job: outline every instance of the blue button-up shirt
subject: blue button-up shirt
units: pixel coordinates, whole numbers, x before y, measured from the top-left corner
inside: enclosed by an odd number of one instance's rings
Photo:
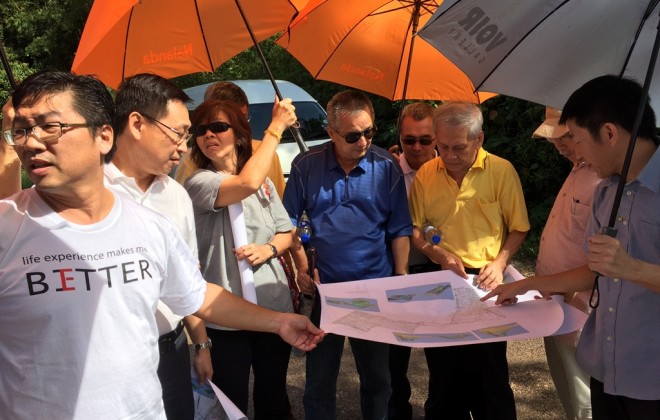
[[[591,313],[584,327],[578,347],[577,358],[581,367],[594,378],[602,382],[606,393],[643,400],[660,400],[660,294],[622,278],[610,278],[601,276],[599,280],[600,299],[598,308]],[[634,258],[653,264],[660,264],[660,149],[658,149],[637,179],[627,184],[624,189],[616,221],[617,237],[624,249]],[[619,177],[605,179],[595,191],[591,219],[587,227],[585,239],[600,232],[602,226],[607,226]]]
[[[307,153],[298,155],[292,163],[290,176],[284,194],[283,203],[295,225],[304,210],[310,220],[313,231],[309,244],[317,250],[317,264],[322,284],[383,277],[392,275],[393,261],[391,241],[396,238],[413,234],[402,170],[390,153],[376,146],[372,145],[356,167],[347,175],[337,161],[332,141],[311,149]]]

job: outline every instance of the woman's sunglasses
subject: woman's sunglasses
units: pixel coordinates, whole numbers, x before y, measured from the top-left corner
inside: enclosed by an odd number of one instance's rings
[[[209,130],[215,134],[226,132],[229,128],[233,127],[231,125],[225,122],[213,122],[213,123],[202,125],[197,126],[193,128],[193,132],[196,137],[202,136],[206,134]]]

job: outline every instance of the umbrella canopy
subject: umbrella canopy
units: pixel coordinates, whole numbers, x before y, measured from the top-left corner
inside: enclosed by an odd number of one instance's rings
[[[71,70],[79,74],[94,74],[106,84],[116,88],[124,78],[141,72],[152,73],[169,78],[202,71],[211,72],[225,61],[253,45],[245,24],[234,0],[96,0],[91,8]],[[263,40],[286,28],[295,14],[307,0],[269,0],[266,9],[262,0],[241,0],[240,3],[258,41]]]
[[[417,24],[423,25],[437,8],[441,0],[311,0],[277,42],[301,62],[315,78],[334,82],[383,96],[392,100],[404,99],[427,99],[464,100],[479,103],[494,95],[486,93],[476,93],[472,84],[462,71],[426,42],[416,37]],[[408,59],[412,47],[412,59]]]
[[[520,98],[561,109],[572,92],[591,79],[604,74],[624,75],[644,83],[658,24],[658,0],[531,0],[525,1],[499,0],[445,0],[419,34],[461,68],[470,78],[477,88]],[[660,105],[660,78],[654,77],[648,93],[658,109]]]

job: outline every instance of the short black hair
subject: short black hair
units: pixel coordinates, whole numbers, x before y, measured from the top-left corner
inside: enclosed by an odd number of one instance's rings
[[[563,108],[559,123],[564,124],[569,120],[574,120],[578,126],[586,128],[593,137],[597,138],[601,127],[607,122],[619,125],[627,131],[632,134],[634,124],[643,90],[642,86],[634,80],[613,75],[604,75],[591,80],[579,88],[571,95]],[[655,114],[647,98],[639,130],[638,137],[650,139],[658,146],[659,140],[655,134],[656,130],[656,119]]]
[[[94,76],[86,75],[78,75],[68,72],[47,70],[36,73],[28,77],[17,87],[12,96],[12,100],[14,108],[33,106],[44,97],[66,92],[72,92],[72,108],[84,118],[86,123],[90,125],[89,129],[91,134],[95,135],[97,129],[105,125],[112,125],[114,117],[114,105],[112,96],[104,84]],[[113,144],[111,150],[103,157],[106,163],[111,160],[117,147]]]
[[[158,119],[166,115],[168,102],[173,100],[185,103],[190,102],[191,98],[180,88],[169,80],[155,74],[141,73],[128,78],[123,81],[118,88],[115,100],[116,106],[114,125],[116,139],[126,128],[129,115],[133,112],[137,112],[148,115],[153,118]]]

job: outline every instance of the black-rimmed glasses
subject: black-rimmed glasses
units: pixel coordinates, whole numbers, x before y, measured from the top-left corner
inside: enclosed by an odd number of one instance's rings
[[[202,136],[206,134],[209,130],[215,134],[218,134],[224,132],[233,127],[229,123],[223,122],[219,122],[214,122],[207,124],[197,126],[193,128],[193,132],[196,137]]]
[[[8,129],[3,131],[3,136],[8,144],[14,146],[23,146],[27,141],[28,137],[32,134],[38,142],[45,143],[59,139],[63,134],[63,129],[70,128],[90,127],[91,125],[87,123],[74,123],[48,122],[29,127]]]
[[[351,144],[355,143],[360,140],[360,138],[364,136],[366,140],[371,140],[374,136],[378,128],[374,125],[374,126],[368,128],[363,131],[359,131],[349,132],[344,135],[340,134],[336,129],[334,131],[346,140],[347,143]]]
[[[186,142],[192,138],[193,134],[189,132],[182,132],[169,126],[154,118],[148,115],[143,113],[143,116],[169,130],[177,136],[177,140],[173,142],[178,146],[185,142]]]

